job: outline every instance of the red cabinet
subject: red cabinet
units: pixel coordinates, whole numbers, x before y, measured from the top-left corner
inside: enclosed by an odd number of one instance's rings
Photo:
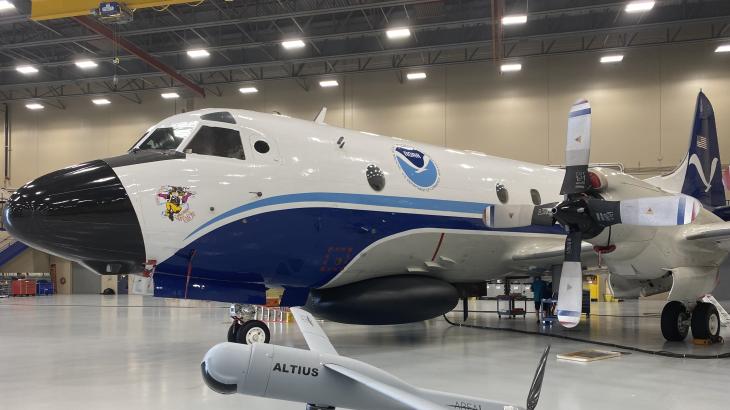
[[[12,281],[11,290],[11,296],[32,296],[36,295],[36,280],[19,279]]]

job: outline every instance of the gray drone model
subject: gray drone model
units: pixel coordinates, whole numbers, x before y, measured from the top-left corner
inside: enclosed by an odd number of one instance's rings
[[[221,394],[240,394],[307,403],[307,410],[330,410],[340,407],[356,410],[376,409],[389,410],[440,410],[449,409],[472,410],[516,410],[525,408],[500,402],[415,387],[380,369],[357,360],[339,355],[324,332],[311,314],[298,308],[291,308],[292,313],[308,345],[311,350],[259,343],[250,345],[231,343],[220,343],[208,351],[201,364],[203,378],[208,387]],[[526,410],[533,410],[537,406],[550,347],[548,346],[541,358],[528,395]]]

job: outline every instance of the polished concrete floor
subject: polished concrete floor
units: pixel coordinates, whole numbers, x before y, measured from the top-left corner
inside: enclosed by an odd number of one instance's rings
[[[224,339],[228,324],[226,306],[221,304],[168,300],[137,296],[61,296],[0,299],[0,409],[238,409],[304,409],[300,404],[235,395],[223,396],[208,389],[200,379],[199,362],[207,349]],[[586,343],[510,332],[449,326],[442,318],[410,325],[373,327],[324,323],[323,327],[340,353],[374,364],[416,385],[523,404],[540,353],[549,342],[553,346],[539,409],[727,409],[730,404],[730,359],[697,360],[668,358],[639,353],[628,354],[619,358],[586,364],[558,361],[554,354],[596,347]],[[574,331],[552,330],[578,336],[637,345],[647,348],[699,354],[730,351],[729,346],[699,348],[688,343],[664,344],[658,332],[659,301],[593,304],[594,316]],[[534,318],[498,320],[492,313],[474,314],[468,323],[538,331]],[[295,324],[273,324],[273,342],[303,348],[304,342]],[[479,302],[472,309],[494,310],[494,302]],[[722,334],[730,336],[726,327]]]

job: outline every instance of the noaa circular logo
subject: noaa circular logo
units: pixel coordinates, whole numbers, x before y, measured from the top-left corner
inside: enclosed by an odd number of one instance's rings
[[[436,165],[429,156],[411,147],[396,146],[394,149],[394,156],[399,167],[407,179],[416,187],[423,190],[428,190],[433,188],[438,184],[439,178],[439,172]]]

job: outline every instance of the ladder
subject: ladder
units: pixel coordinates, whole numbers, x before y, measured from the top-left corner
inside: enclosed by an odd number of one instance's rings
[[[721,326],[724,327],[728,327],[730,324],[730,315],[719,303],[712,295],[708,294],[702,298],[703,303],[704,302],[713,304],[716,308],[720,316]]]

